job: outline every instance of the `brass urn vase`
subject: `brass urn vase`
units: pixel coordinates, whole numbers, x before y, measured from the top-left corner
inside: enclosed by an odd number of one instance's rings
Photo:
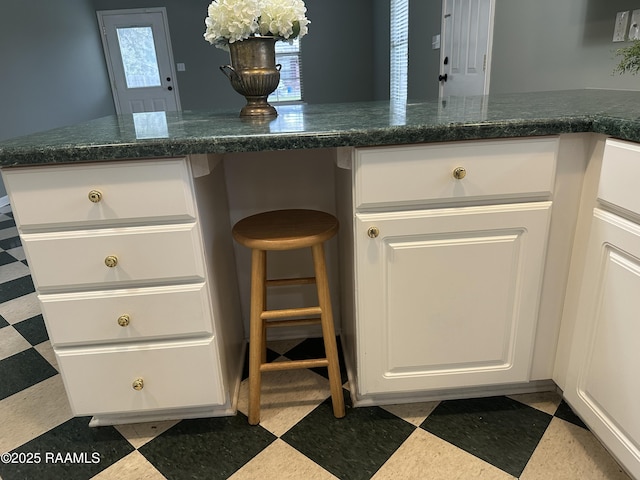
[[[278,116],[275,108],[267,102],[267,98],[278,86],[280,79],[280,71],[281,65],[275,63],[275,37],[250,37],[242,41],[233,42],[229,44],[231,64],[220,67],[221,71],[228,77],[234,90],[244,96],[247,102],[240,112],[240,117],[262,118]]]

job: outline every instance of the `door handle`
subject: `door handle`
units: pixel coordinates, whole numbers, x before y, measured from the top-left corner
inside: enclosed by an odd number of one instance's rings
[[[448,74],[445,73],[444,75],[439,75],[439,81],[443,81],[446,82],[448,78]]]

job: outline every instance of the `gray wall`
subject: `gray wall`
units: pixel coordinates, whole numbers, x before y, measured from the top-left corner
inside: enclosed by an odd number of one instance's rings
[[[19,1],[3,1],[0,24],[0,140],[75,123],[114,113],[113,102],[104,63],[101,43],[96,26],[95,12],[87,0],[66,0],[62,2],[53,2],[45,0],[23,0]],[[4,187],[0,181],[0,197],[5,195]]]
[[[640,0],[496,0],[493,57],[490,88],[491,93],[556,90],[582,88],[640,89],[640,76],[625,75],[621,76],[612,73],[617,61],[614,57],[614,49],[628,44],[611,42],[616,12],[640,8]]]
[[[371,100],[373,96],[372,68],[374,55],[370,42],[374,34],[370,27],[373,15],[370,0],[306,0],[307,15],[311,22],[308,35],[302,40],[302,69],[305,101],[312,103],[323,103]],[[232,90],[228,80],[219,70],[219,65],[229,64],[229,54],[212,46],[203,39],[205,17],[209,1],[203,0],[187,2],[179,0],[92,0],[95,10],[109,10],[156,7],[160,4],[166,7],[175,63],[185,63],[186,71],[177,73],[180,97],[183,110],[224,109],[239,109],[244,103],[244,99]]]

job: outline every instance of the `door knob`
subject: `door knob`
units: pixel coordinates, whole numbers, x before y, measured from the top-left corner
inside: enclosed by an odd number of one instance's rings
[[[443,81],[446,82],[448,78],[448,74],[445,73],[444,75],[439,75],[439,81]]]

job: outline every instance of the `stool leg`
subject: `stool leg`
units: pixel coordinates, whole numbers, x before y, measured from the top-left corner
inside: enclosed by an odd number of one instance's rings
[[[253,249],[252,255],[251,292],[250,323],[249,379],[248,422],[252,425],[257,425],[260,420],[261,366],[264,348],[263,323],[261,316],[264,309],[264,299],[266,260],[266,251]]]
[[[337,418],[341,418],[345,416],[345,408],[341,380],[337,347],[336,342],[328,280],[326,270],[326,265],[323,244],[316,244],[311,247],[312,249],[319,303],[321,310],[321,321],[326,355],[328,362],[328,369],[330,388],[331,392],[334,416]]]

